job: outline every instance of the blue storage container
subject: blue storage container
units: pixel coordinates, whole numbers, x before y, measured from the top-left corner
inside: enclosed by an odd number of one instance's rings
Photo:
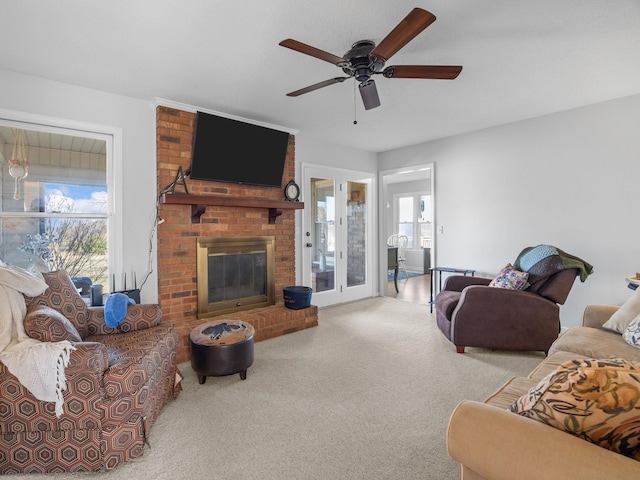
[[[312,293],[312,288],[304,286],[291,286],[283,288],[284,303],[287,308],[294,309],[301,309],[309,307],[310,305]]]

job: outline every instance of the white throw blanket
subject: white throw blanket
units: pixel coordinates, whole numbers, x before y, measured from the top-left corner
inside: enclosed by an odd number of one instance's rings
[[[8,369],[37,399],[55,403],[56,417],[63,414],[63,392],[66,388],[65,368],[68,364],[71,351],[75,349],[69,341],[52,342],[40,342],[27,336],[24,327],[24,318],[26,314],[26,305],[23,295],[34,296],[42,294],[48,287],[42,278],[16,267],[8,266],[0,260],[0,360]]]

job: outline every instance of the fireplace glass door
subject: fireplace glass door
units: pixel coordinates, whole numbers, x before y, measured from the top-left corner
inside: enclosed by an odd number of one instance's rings
[[[198,318],[204,318],[225,313],[230,313],[274,304],[275,300],[274,271],[274,237],[268,236],[259,237],[202,237],[197,239],[197,270],[198,302]]]

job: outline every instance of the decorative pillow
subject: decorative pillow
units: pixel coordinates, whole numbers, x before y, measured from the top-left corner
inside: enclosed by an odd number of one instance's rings
[[[523,290],[528,284],[527,282],[529,274],[525,272],[518,271],[509,262],[490,283],[489,286],[498,288],[502,288],[516,290]]]
[[[640,315],[638,315],[627,327],[623,334],[623,339],[629,344],[636,347],[640,348]]]
[[[637,289],[634,295],[627,300],[603,325],[603,328],[615,331],[619,333],[623,333],[636,316],[640,314],[640,289]]]
[[[57,342],[65,340],[81,342],[82,340],[78,332],[71,322],[60,313],[52,308],[40,305],[36,305],[29,308],[24,320],[24,325],[25,331],[29,337],[44,342]]]
[[[43,272],[42,277],[49,287],[43,294],[32,298],[26,299],[28,305],[42,305],[51,307],[59,312],[71,322],[83,338],[88,337],[88,308],[82,297],[81,297],[67,272],[62,270],[51,272]]]
[[[620,359],[586,359],[565,362],[509,407],[510,411],[559,429],[602,447],[635,459],[640,461],[640,364]]]

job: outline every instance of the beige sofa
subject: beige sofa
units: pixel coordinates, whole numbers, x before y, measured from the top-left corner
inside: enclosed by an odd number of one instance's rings
[[[640,363],[640,349],[626,343],[620,334],[601,327],[618,308],[613,306],[591,305],[585,308],[582,326],[571,328],[554,342],[547,357],[525,378],[517,377],[510,380],[482,403],[467,400],[460,403],[450,417],[447,435],[447,446],[449,454],[461,464],[461,480],[538,480],[542,479],[619,480],[640,479],[640,462],[545,424],[508,411],[508,407],[564,362],[578,359],[595,358],[620,358]]]

